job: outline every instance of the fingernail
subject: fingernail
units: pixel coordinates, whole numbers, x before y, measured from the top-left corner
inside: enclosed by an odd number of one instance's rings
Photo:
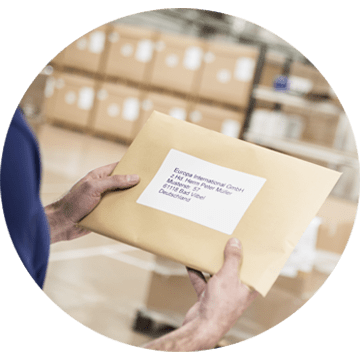
[[[127,182],[132,183],[137,183],[139,180],[139,176],[137,175],[127,175],[126,180],[127,178]]]
[[[240,249],[241,249],[241,245],[240,241],[236,238],[231,238],[229,241],[230,246],[236,247]]]

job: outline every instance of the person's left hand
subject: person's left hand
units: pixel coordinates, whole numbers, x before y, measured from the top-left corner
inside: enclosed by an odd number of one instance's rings
[[[90,172],[75,184],[66,195],[59,200],[45,207],[45,212],[49,223],[51,239],[51,243],[63,240],[70,240],[87,234],[89,231],[79,226],[78,222],[91,212],[96,206],[105,192],[130,188],[139,182],[139,175],[110,175],[116,167],[117,163],[113,163],[96,169]]]
[[[183,325],[197,318],[201,319],[213,324],[225,334],[233,325],[250,304],[254,301],[258,294],[258,292],[249,288],[239,280],[238,272],[241,265],[243,253],[240,241],[235,238],[231,238],[227,243],[224,250],[224,262],[222,268],[207,282],[203,274],[195,269],[187,268],[189,277],[192,284],[199,299],[188,312],[185,317]]]

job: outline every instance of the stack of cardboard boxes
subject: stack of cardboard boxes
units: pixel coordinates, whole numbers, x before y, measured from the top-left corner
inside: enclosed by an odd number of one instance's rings
[[[238,137],[242,131],[252,91],[254,77],[260,53],[258,47],[245,45],[207,41],[187,36],[163,33],[147,28],[116,24],[107,24],[88,33],[65,48],[51,63],[55,71],[49,78],[46,95],[46,119],[111,138],[131,142],[147,119],[152,110],[157,110],[231,136]],[[276,101],[258,101],[250,123],[250,131],[257,131],[256,123],[262,123],[265,117],[271,119],[261,126],[261,133],[270,126],[282,130],[276,136],[332,147],[334,141],[339,120],[338,114],[284,104],[276,109]],[[318,71],[312,66],[295,61],[290,64],[283,54],[267,51],[258,86],[274,91],[274,82],[286,71],[289,83],[287,92],[302,98],[311,95],[335,98],[330,86]]]
[[[128,142],[132,141],[153,110],[163,112],[185,121],[190,121],[211,129],[222,132],[230,136],[239,137],[245,117],[245,113],[251,92],[254,74],[259,53],[256,47],[229,44],[225,46],[186,36],[167,34],[139,27],[109,24],[92,31],[68,46],[50,64],[55,71],[49,78],[45,95],[46,99],[45,114],[48,121],[60,123],[74,128]]]

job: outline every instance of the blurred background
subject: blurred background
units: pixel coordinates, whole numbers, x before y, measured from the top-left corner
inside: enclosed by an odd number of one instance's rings
[[[274,326],[289,316],[305,303],[324,282],[336,265],[350,235],[356,212],[359,192],[359,164],[353,132],[342,106],[331,87],[317,69],[306,58],[290,45],[272,33],[247,21],[220,13],[188,9],[168,9],[142,13],[117,20],[95,29],[72,43],[51,60],[30,86],[20,103],[39,141],[43,172],[41,194],[43,205],[53,202],[66,192],[77,180],[93,169],[120,159],[154,109],[195,124],[342,172],[340,180],[306,231],[275,284],[266,298],[259,297],[218,345],[223,346],[245,340]],[[106,336],[133,345],[140,345],[180,326],[186,311],[197,300],[183,266],[96,234],[91,234],[81,239],[52,245],[44,292],[63,310],[81,323]]]

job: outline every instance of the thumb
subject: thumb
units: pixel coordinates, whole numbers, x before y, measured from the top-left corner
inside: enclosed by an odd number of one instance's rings
[[[238,275],[239,268],[241,264],[242,260],[242,248],[241,244],[239,240],[235,238],[231,238],[227,243],[224,250],[224,262],[222,267],[219,272],[224,273],[228,276],[233,275]]]
[[[96,180],[96,191],[100,194],[105,192],[106,191],[121,189],[126,189],[135,185],[139,182],[139,176],[137,175],[113,175],[105,178]]]

